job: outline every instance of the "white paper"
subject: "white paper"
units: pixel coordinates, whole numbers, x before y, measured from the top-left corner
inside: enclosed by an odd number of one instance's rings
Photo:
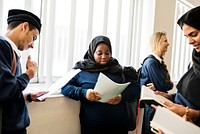
[[[94,90],[99,92],[100,94],[101,100],[98,101],[103,102],[105,102],[112,98],[113,97],[119,95],[130,83],[130,82],[122,84],[119,84],[113,81],[106,76],[102,73],[100,73],[96,84]]]
[[[151,122],[150,126],[153,128],[158,129],[158,128],[162,130],[164,133],[165,134],[200,134],[200,129],[199,127],[195,125],[190,122],[184,120],[183,118],[169,110],[163,107],[158,106],[155,113],[152,121]]]
[[[40,99],[40,101],[45,99],[49,96],[53,94],[59,90],[65,85],[77,74],[82,70],[79,69],[72,69],[54,83],[46,90],[49,91],[48,93],[41,96],[37,98],[39,101]]]
[[[157,103],[162,106],[166,107],[165,105],[160,102],[163,101],[173,103],[173,102],[166,98],[160,95],[156,95],[153,90],[152,90],[148,87],[147,87],[144,85],[143,85],[141,90],[140,101],[145,102],[148,104],[152,104],[151,103],[156,105],[156,103]]]

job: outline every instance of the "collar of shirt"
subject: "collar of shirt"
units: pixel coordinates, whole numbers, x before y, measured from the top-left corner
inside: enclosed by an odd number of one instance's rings
[[[162,61],[163,61],[160,57],[153,53],[152,54],[162,65]]]
[[[15,43],[6,36],[2,36],[4,39],[10,43],[12,48],[16,53],[18,57],[21,57],[20,51],[18,49]]]

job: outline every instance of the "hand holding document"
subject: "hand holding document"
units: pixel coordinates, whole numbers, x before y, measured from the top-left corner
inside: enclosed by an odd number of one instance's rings
[[[94,90],[100,93],[101,100],[98,101],[102,102],[106,102],[107,101],[113,97],[119,95],[130,83],[130,82],[122,84],[119,84],[113,81],[106,76],[102,73],[100,73],[96,84]]]
[[[156,95],[153,90],[150,89],[150,88],[143,85],[141,91],[140,101],[145,103],[149,105],[153,104],[157,106],[158,105],[166,107],[165,106],[165,105],[160,102],[163,101],[170,102],[172,103],[170,100],[160,95]]]
[[[48,93],[41,96],[37,98],[37,99],[41,101],[45,99],[49,96],[53,94],[59,90],[66,84],[77,74],[82,70],[79,69],[72,69],[54,83],[46,90],[49,91]]]
[[[200,134],[200,129],[199,127],[195,125],[190,122],[184,120],[183,118],[176,114],[166,108],[158,106],[154,115],[153,119],[150,124],[151,127],[155,130],[161,129],[164,133],[165,134]]]

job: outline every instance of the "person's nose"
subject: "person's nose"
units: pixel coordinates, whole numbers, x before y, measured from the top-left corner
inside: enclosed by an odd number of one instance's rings
[[[29,46],[29,48],[34,48],[34,43],[31,43]]]
[[[102,54],[102,58],[106,58],[106,54]]]
[[[190,44],[194,44],[195,40],[191,37],[188,37],[188,43]]]

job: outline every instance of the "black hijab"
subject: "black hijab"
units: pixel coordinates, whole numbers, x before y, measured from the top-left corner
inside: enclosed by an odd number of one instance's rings
[[[182,28],[183,25],[186,24],[190,26],[199,30],[200,30],[200,6],[198,6],[194,8],[185,13],[178,21],[177,24]]]
[[[200,108],[200,53],[198,52],[194,49],[192,55],[193,65],[187,73],[182,77],[177,85],[177,88],[180,93],[188,100],[194,105]],[[178,25],[182,28],[183,25],[186,24],[190,26],[199,30],[200,30],[200,17],[199,19],[200,13],[200,6],[199,6],[192,9],[183,15],[178,21]]]
[[[107,71],[111,73],[116,73],[121,75],[122,71],[122,67],[121,66],[116,59],[111,56],[110,60],[107,64],[103,65],[99,64],[96,63],[94,58],[94,54],[97,47],[100,43],[105,43],[108,47],[110,50],[110,51],[112,55],[112,50],[111,43],[108,37],[104,36],[97,36],[91,41],[89,45],[89,49],[87,51],[84,56],[84,60],[82,61],[77,62],[74,67],[74,69],[79,69],[92,72]]]
[[[192,54],[193,66],[194,71],[196,75],[196,76],[200,78],[200,53],[198,52],[194,49]]]
[[[192,68],[189,69],[183,76],[180,80],[177,85],[178,92],[180,92],[189,102],[193,104],[193,106],[200,108],[200,53],[196,52],[196,50],[194,49],[192,54],[193,64]]]

